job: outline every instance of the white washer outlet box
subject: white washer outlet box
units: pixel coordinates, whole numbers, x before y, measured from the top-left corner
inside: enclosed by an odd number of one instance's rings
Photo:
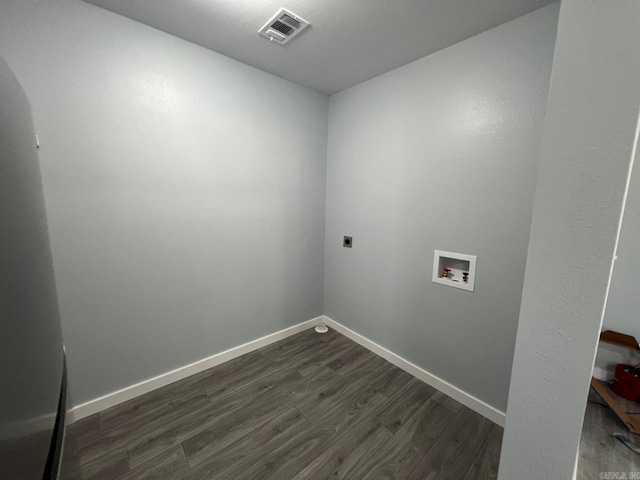
[[[432,282],[473,292],[475,287],[476,268],[477,256],[438,250],[434,250],[433,273]]]

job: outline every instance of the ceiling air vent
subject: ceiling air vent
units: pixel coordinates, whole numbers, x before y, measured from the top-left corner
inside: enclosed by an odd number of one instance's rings
[[[284,45],[310,25],[310,23],[286,9],[282,8],[259,30],[259,34],[269,39],[273,42]]]

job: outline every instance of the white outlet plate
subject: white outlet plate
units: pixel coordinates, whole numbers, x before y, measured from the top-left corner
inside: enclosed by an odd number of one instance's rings
[[[433,271],[432,282],[473,292],[475,287],[476,268],[477,256],[438,250],[434,251]],[[443,274],[445,268],[451,269],[450,277],[444,277]],[[469,272],[468,281],[464,282],[463,272]]]

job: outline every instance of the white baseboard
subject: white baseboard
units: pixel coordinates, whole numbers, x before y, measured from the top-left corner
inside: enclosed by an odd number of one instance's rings
[[[214,355],[193,363],[76,406],[67,414],[67,423],[69,424],[150,392],[243,355],[313,327],[322,319],[330,327],[412,375],[499,425],[504,426],[506,416],[504,412],[500,411],[462,390],[432,374],[330,318],[325,316],[320,316]]]
[[[325,324],[376,354],[382,357],[391,363],[433,387],[490,420],[500,426],[504,427],[506,417],[505,413],[493,407],[455,386],[430,373],[361,335],[328,317],[324,316]]]
[[[313,327],[324,317],[318,317],[230,349],[193,363],[165,373],[155,377],[76,406],[67,414],[67,423],[71,424],[79,420],[170,384],[228,361]]]

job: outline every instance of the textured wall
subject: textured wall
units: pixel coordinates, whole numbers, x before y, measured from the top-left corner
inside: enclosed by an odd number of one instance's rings
[[[617,253],[618,258],[614,264],[610,289],[606,306],[602,330],[613,330],[632,335],[640,341],[640,298],[638,294],[640,283],[640,257],[637,252],[640,235],[640,165],[636,164],[631,177],[630,187],[624,214]],[[638,359],[633,352],[617,347],[605,344],[600,344],[595,364],[594,375],[601,379],[608,380],[613,378],[615,366],[619,363],[637,363]]]
[[[0,58],[0,387],[0,478],[8,479],[42,478],[50,448],[60,398],[63,370],[63,354],[58,307],[36,143],[30,106],[23,90],[4,60]]]
[[[35,124],[42,144],[41,155],[53,254],[74,402],[81,403],[322,314],[325,167],[328,98],[156,30],[77,0],[27,1],[0,1],[0,51],[17,75],[33,105]]]
[[[640,340],[640,294],[640,256],[638,252],[638,244],[640,237],[640,165],[636,165],[631,178],[630,189],[627,201],[623,220],[617,254],[618,258],[614,266],[611,287],[606,308],[603,329],[610,329],[633,335]]]
[[[540,164],[509,398],[499,477],[503,480],[535,478],[564,480],[572,478],[577,455],[591,372],[599,333],[623,199],[637,126],[640,90],[640,3],[634,0],[606,0],[595,2],[562,0],[540,159]]]
[[[500,410],[505,410],[520,302],[537,168],[538,154],[554,45],[558,6],[551,5],[331,97],[329,124],[325,266],[325,314]],[[473,293],[431,283],[433,250],[438,249],[478,255],[476,289]],[[353,235],[353,249],[342,248],[342,235]]]

